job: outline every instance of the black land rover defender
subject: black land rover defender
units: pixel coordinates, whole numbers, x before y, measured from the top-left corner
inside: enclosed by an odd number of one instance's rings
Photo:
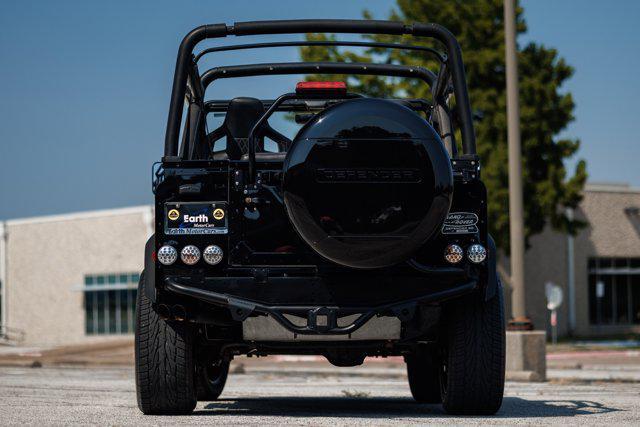
[[[367,357],[404,356],[412,396],[420,403],[441,403],[447,412],[457,414],[495,414],[503,397],[505,344],[502,289],[495,272],[495,247],[487,231],[486,191],[482,181],[460,47],[452,34],[440,25],[377,21],[325,20],[295,20],[206,25],[194,29],[183,39],[178,54],[162,161],[154,168],[155,234],[146,245],[144,270],[138,292],[136,339],[136,375],[138,406],[146,414],[189,413],[199,400],[214,400],[222,393],[232,357],[280,354],[322,355],[336,366],[358,366]],[[350,92],[343,82],[303,82],[272,101],[240,96],[230,100],[206,99],[206,88],[219,79],[282,74],[366,74],[406,78],[430,86],[430,99],[381,99]],[[440,64],[437,73],[424,68],[390,64],[313,62],[256,64],[216,67],[201,73],[196,65],[203,55],[224,51],[310,45],[331,48],[342,46],[415,50],[416,57],[433,58]],[[219,46],[193,54],[196,44],[208,38],[285,33],[346,33],[408,35],[437,39],[445,52],[418,45],[345,41],[291,41]],[[296,135],[285,136],[268,122],[277,114],[284,114],[301,126]]]

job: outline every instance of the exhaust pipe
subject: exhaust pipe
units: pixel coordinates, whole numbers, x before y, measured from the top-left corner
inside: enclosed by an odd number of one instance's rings
[[[167,320],[171,318],[171,311],[169,307],[165,304],[159,304],[156,309],[156,312],[159,317],[163,320]]]
[[[172,308],[172,312],[174,319],[178,321],[182,321],[186,320],[186,310],[184,306],[180,305],[174,305]]]

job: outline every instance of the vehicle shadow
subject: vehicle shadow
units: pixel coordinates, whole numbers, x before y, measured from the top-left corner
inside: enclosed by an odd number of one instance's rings
[[[293,397],[277,397],[222,399],[206,404],[203,410],[196,411],[193,415],[231,415],[254,416],[311,417],[343,417],[384,419],[414,417],[419,418],[448,416],[439,405],[428,405],[416,404],[412,399],[403,397],[377,398],[323,397]],[[620,411],[620,409],[609,407],[594,401],[570,400],[529,400],[517,397],[505,397],[500,412],[489,418],[554,417],[568,417],[579,415],[599,414]]]

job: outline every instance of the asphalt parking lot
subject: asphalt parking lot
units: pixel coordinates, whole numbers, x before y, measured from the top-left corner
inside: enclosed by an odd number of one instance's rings
[[[144,417],[136,407],[132,368],[0,367],[0,424],[5,425],[49,425],[90,424],[113,425],[237,424],[284,425],[331,425],[340,424],[373,425],[388,424],[411,425],[430,423],[443,424],[545,424],[601,424],[615,425],[640,423],[640,388],[637,383],[592,383],[586,384],[538,383],[507,383],[506,395],[502,409],[496,416],[486,418],[452,417],[445,415],[437,405],[419,405],[412,402],[405,378],[351,375],[348,369],[344,375],[312,375],[297,372],[281,374],[250,372],[231,375],[220,401],[199,403],[194,415],[179,417]]]

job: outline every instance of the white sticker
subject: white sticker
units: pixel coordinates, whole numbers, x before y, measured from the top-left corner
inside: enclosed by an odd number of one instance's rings
[[[478,217],[475,213],[465,212],[453,212],[449,213],[443,225],[442,230],[442,234],[473,234],[478,232],[477,222],[478,224]]]

